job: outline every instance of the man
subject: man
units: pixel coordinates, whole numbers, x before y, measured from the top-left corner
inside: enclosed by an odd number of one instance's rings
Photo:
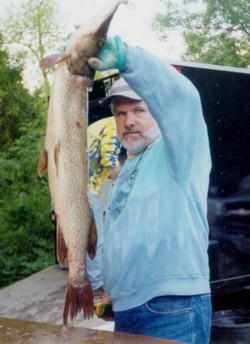
[[[96,225],[98,238],[97,250],[96,257],[92,261],[87,255],[87,268],[88,274],[92,287],[95,291],[102,289],[103,285],[102,275],[101,271],[102,265],[103,228],[103,211],[100,196],[102,187],[107,178],[115,179],[120,170],[119,157],[121,145],[117,137],[116,130],[116,125],[114,117],[108,117],[95,122],[88,127],[89,169],[89,191],[88,196],[91,203]]]
[[[117,37],[108,37],[98,59],[90,57],[89,65],[96,70],[117,69],[126,81],[121,80],[113,85],[110,95],[103,101],[106,105],[111,102],[111,107],[116,121],[118,137],[128,152],[128,157],[110,192],[105,221],[103,259],[103,273],[105,288],[112,302],[115,322],[115,330],[182,341],[189,343],[204,344],[209,343],[211,316],[211,307],[208,258],[208,225],[206,217],[207,205],[207,194],[211,164],[207,131],[202,112],[199,94],[189,80],[164,61],[139,48],[127,46]]]

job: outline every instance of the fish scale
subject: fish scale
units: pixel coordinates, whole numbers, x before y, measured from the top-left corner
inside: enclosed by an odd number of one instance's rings
[[[87,58],[98,56],[106,36],[109,25],[120,1],[114,1],[84,26],[71,35],[65,52],[46,57],[41,63],[41,68],[46,69],[58,64],[54,77],[50,98],[48,116],[45,145],[40,157],[38,171],[41,177],[47,170],[49,187],[57,224],[57,257],[59,264],[63,266],[66,258],[68,260],[69,270],[69,275],[64,307],[63,324],[67,326],[68,316],[72,319],[82,311],[85,319],[93,316],[93,294],[87,274],[85,261],[87,252],[92,259],[94,258],[97,237],[91,210],[88,199],[88,151],[87,147],[88,105],[88,91],[92,84],[93,74],[87,63]]]

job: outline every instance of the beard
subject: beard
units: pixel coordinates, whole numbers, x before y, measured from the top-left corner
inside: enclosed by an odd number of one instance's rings
[[[118,135],[118,138],[123,146],[127,151],[128,153],[133,154],[137,154],[142,151],[155,141],[157,138],[161,136],[160,128],[156,125],[155,125],[142,134],[138,130],[134,129],[128,129],[123,131],[121,135]],[[138,133],[142,136],[136,139],[124,136],[123,135],[125,133],[130,133],[133,132]]]

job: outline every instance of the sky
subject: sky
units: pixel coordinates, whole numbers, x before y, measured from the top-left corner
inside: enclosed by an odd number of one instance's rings
[[[150,22],[156,12],[164,13],[164,6],[161,0],[133,0],[134,7],[129,7],[122,4],[119,7],[111,23],[109,31],[109,35],[120,35],[123,40],[128,44],[141,46],[161,57],[172,59],[180,59],[181,52],[183,51],[183,46],[180,38],[178,34],[173,34],[168,42],[163,42],[158,39],[156,32],[154,32],[150,26]],[[110,3],[110,0],[57,0],[60,12],[63,20],[62,25],[66,23],[66,32],[69,33],[73,31],[75,24],[81,24],[105,6],[105,4]],[[6,7],[18,5],[22,2],[19,0],[0,0],[0,16],[4,16]]]
[[[164,13],[164,6],[161,0],[133,0],[134,7],[129,7],[122,4],[119,7],[112,20],[108,34],[113,36],[118,34],[128,45],[140,46],[163,58],[173,60],[180,60],[180,57],[183,50],[183,45],[180,37],[177,33],[173,33],[167,42],[160,41],[156,32],[153,31],[150,25],[150,22],[156,12]],[[103,8],[106,4],[111,2],[111,0],[57,0],[59,7],[59,12],[62,19],[62,25],[65,26],[65,33],[66,35],[73,31],[74,31],[74,24],[82,24]],[[6,9],[6,7],[20,5],[21,1],[19,0],[0,0],[0,16],[4,16]]]
[[[150,26],[150,22],[156,12],[164,12],[164,6],[161,0],[134,0],[135,9],[121,4],[112,20],[109,31],[109,35],[119,35],[126,43],[143,47],[161,57],[172,59],[179,59],[183,48],[179,36],[175,34],[170,38],[168,43],[160,41],[157,36]],[[76,23],[82,23],[95,13],[99,11],[105,4],[110,2],[110,0],[60,0],[60,8],[64,14],[69,30],[73,28]]]

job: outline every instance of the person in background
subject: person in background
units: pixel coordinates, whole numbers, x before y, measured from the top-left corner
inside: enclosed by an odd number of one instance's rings
[[[103,281],[101,272],[102,264],[103,229],[103,209],[100,197],[102,187],[107,178],[115,179],[120,170],[119,157],[121,145],[117,137],[116,130],[116,125],[114,117],[105,118],[95,122],[88,127],[88,131],[89,169],[89,191],[88,195],[92,208],[96,225],[98,240],[96,257],[92,261],[87,255],[87,271],[93,290],[101,290],[103,287]]]
[[[88,60],[90,67],[96,70],[118,69],[123,78],[113,84],[110,95],[102,101],[104,105],[111,104],[111,110],[115,117],[118,137],[128,153],[128,157],[110,191],[105,220],[103,254],[103,277],[106,293],[105,298],[109,297],[112,303],[116,331],[138,334],[181,341],[194,344],[209,344],[211,317],[211,300],[209,278],[208,247],[207,196],[211,163],[209,143],[206,124],[204,120],[199,93],[191,82],[168,63],[141,48],[127,45],[117,36],[107,38],[98,58],[92,58]]]

